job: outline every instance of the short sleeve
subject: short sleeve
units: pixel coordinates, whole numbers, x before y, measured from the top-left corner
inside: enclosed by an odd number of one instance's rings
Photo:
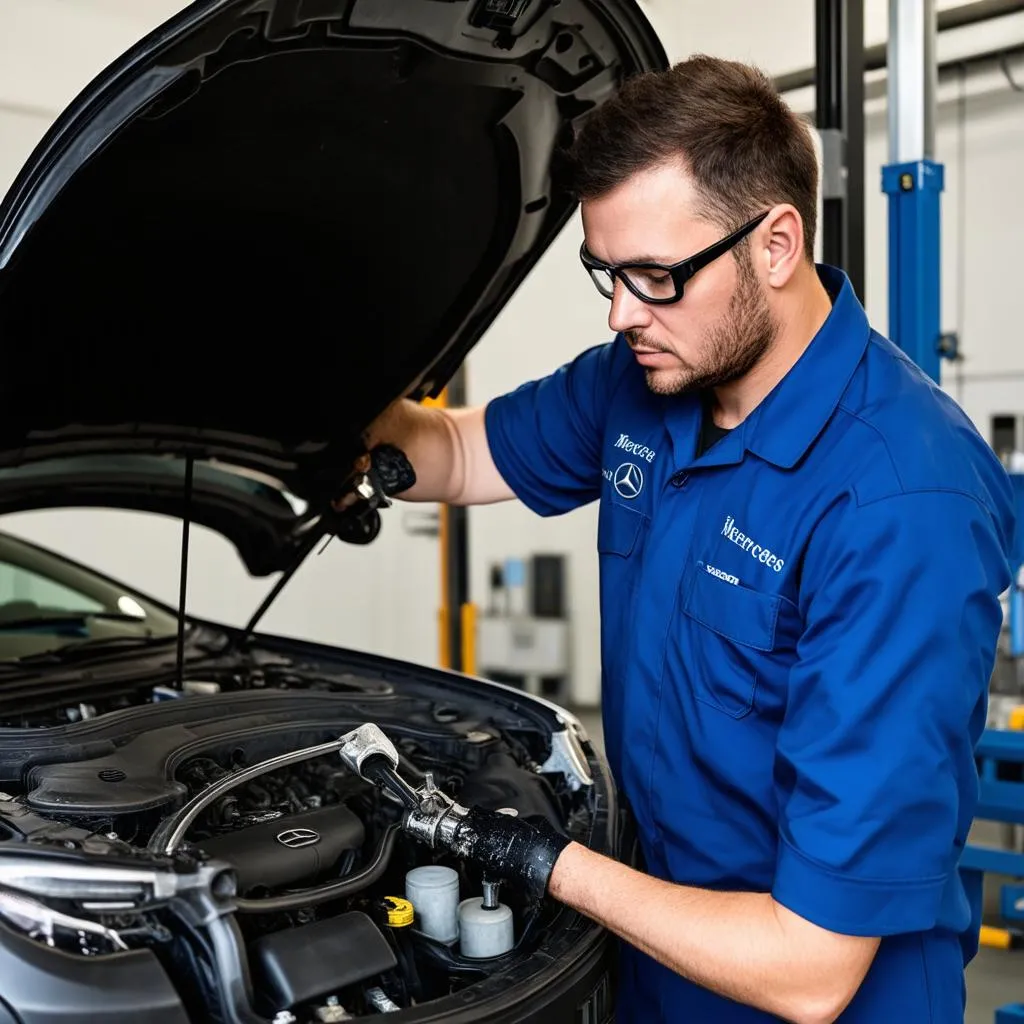
[[[485,419],[489,449],[498,471],[517,497],[536,513],[546,516],[559,515],[596,499],[600,494],[601,474],[600,450],[610,402],[621,369],[623,345],[619,341],[591,348],[549,376],[527,384],[488,403]]]
[[[808,546],[800,583],[805,626],[790,679],[789,699],[778,738],[775,775],[780,801],[780,835],[773,894],[777,902],[820,926],[840,933],[880,936],[931,929],[939,923],[964,928],[968,921],[950,921],[949,886],[977,804],[977,779],[973,750],[985,723],[988,689],[1002,618],[999,595],[1011,582],[1001,526],[982,504],[964,493],[902,493],[859,506],[852,500],[836,507],[819,523]]]

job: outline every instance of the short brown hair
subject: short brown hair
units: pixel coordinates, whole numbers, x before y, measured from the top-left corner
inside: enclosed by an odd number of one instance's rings
[[[579,200],[597,198],[624,182],[634,174],[674,159],[680,160],[692,176],[704,205],[700,213],[729,232],[767,207],[781,203],[792,203],[803,220],[805,256],[813,262],[817,214],[818,163],[808,125],[788,107],[767,75],[753,66],[698,54],[662,72],[644,73],[625,82],[620,93],[590,114],[563,157],[568,187]]]

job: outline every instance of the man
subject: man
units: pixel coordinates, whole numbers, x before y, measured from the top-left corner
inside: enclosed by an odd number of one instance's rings
[[[524,829],[516,833],[505,865],[625,939],[619,1021],[746,1022],[784,1020],[953,1024],[964,1016],[963,966],[976,949],[980,894],[964,890],[956,868],[975,808],[977,779],[972,749],[984,724],[1013,524],[1009,480],[962,412],[892,345],[872,331],[843,273],[813,263],[818,168],[808,132],[758,71],[700,56],[631,82],[586,122],[567,157],[584,214],[581,262],[609,303],[613,342],[588,350],[566,367],[478,409],[442,411],[399,402],[370,429],[367,448],[387,443],[405,452],[417,478],[405,498],[477,505],[517,497],[541,515],[556,515],[598,499],[605,737],[611,768],[635,815],[645,864],[643,872]]]

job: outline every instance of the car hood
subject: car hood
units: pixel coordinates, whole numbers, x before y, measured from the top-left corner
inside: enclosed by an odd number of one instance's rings
[[[189,515],[229,536],[255,573],[287,566],[298,541],[343,487],[366,425],[394,398],[436,395],[571,215],[575,204],[551,172],[557,152],[581,117],[614,94],[625,77],[666,65],[665,53],[634,0],[201,0],[149,35],[97,78],[56,121],[0,205],[0,337],[5,367],[0,384],[0,511],[67,504],[109,505],[182,515],[185,457],[196,466]]]

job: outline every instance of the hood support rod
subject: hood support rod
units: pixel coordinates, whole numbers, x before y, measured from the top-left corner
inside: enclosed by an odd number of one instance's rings
[[[322,528],[311,528],[309,533],[299,546],[291,563],[282,573],[252,616],[232,646],[236,648],[248,640],[267,611],[315,547],[328,531]]]
[[[190,455],[186,457],[185,466],[184,491],[180,569],[180,580],[178,614],[178,626],[176,664],[176,677],[178,690],[183,691],[184,660],[185,609],[186,605],[191,509],[193,490],[194,457]]]

